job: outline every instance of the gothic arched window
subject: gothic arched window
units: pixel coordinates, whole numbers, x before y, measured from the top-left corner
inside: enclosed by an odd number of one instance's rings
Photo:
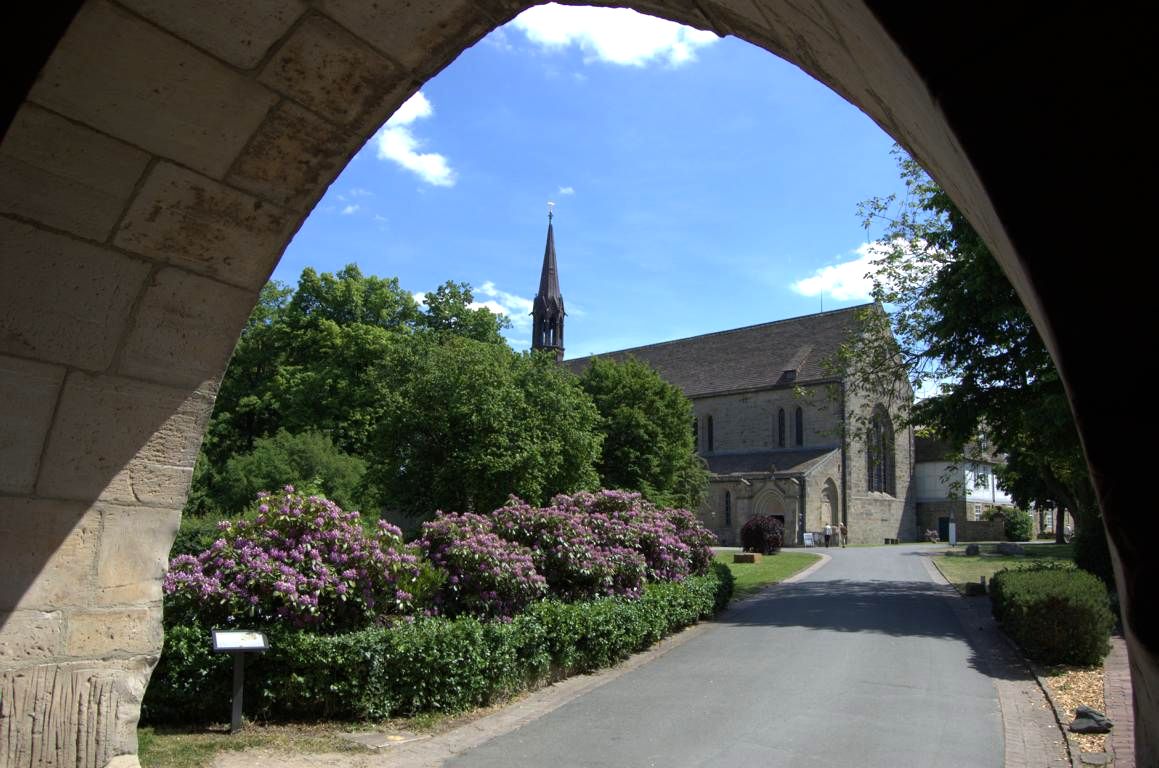
[[[710,453],[714,450],[714,432],[713,417],[708,415],[707,420],[707,448]]]
[[[795,414],[795,443],[798,447],[803,445],[804,432],[803,425],[803,409],[797,406]]]
[[[895,480],[895,450],[894,435],[890,417],[883,407],[878,406],[875,410],[868,426],[866,442],[867,490],[896,495]]]
[[[778,447],[785,447],[786,441],[786,417],[784,409],[782,408],[778,410],[777,421],[777,443]]]
[[[731,508],[731,493],[726,490],[724,498],[724,509],[725,525],[731,527],[732,523]]]

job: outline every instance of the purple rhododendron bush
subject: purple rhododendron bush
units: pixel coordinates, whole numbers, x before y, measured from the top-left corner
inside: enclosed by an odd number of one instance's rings
[[[201,554],[174,557],[166,582],[165,647],[143,703],[143,717],[152,722],[210,722],[222,719],[229,701],[231,659],[213,650],[208,629],[218,625],[267,630],[271,649],[249,661],[247,702],[252,716],[282,719],[343,718],[363,720],[428,711],[454,711],[491,703],[507,695],[571,673],[590,671],[612,664],[723,607],[732,595],[733,579],[727,566],[711,562],[712,536],[687,511],[658,509],[636,494],[611,491],[556,496],[546,507],[534,507],[514,498],[490,514],[438,513],[412,545],[404,543],[397,528],[382,522],[373,527],[323,497],[303,495],[288,487],[276,495],[263,494],[244,520],[222,523],[219,538]]]
[[[416,547],[404,544],[399,528],[380,520],[372,534],[364,531],[358,512],[345,512],[327,498],[300,495],[290,485],[277,494],[260,494],[256,518],[218,524],[222,536],[207,550],[196,556],[185,555],[174,558],[164,582],[169,618],[196,617],[201,623],[220,625],[266,625],[279,623],[324,632],[339,632],[363,627],[412,613],[413,591],[420,580],[420,553]]]
[[[260,494],[256,518],[220,523],[221,537],[197,556],[174,557],[164,584],[171,618],[210,624],[285,625],[325,632],[349,631],[420,613],[509,620],[535,601],[549,596],[568,602],[605,597],[640,598],[647,582],[678,582],[708,572],[714,538],[689,511],[658,508],[636,493],[607,491],[556,496],[548,507],[533,507],[515,497],[491,514],[439,513],[422,527],[422,537],[411,545],[404,544],[399,529],[381,520],[371,534],[364,530],[357,512],[345,512],[326,498],[302,495],[289,486],[276,495]]]

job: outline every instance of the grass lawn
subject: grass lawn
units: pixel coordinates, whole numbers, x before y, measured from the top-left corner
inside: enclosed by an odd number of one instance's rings
[[[994,544],[980,544],[980,556],[965,556],[965,545],[960,545],[942,553],[932,554],[932,560],[943,576],[961,592],[967,595],[968,585],[977,585],[983,575],[988,581],[996,572],[1005,568],[1024,566],[1038,562],[1073,562],[1073,544],[1025,544],[1026,555],[996,555]]]
[[[138,729],[139,757],[142,768],[199,768],[210,764],[217,753],[229,751],[237,751],[260,747],[298,753],[362,751],[363,747],[337,737],[339,732],[352,730],[349,724],[320,724],[314,725],[263,726],[246,725],[238,734],[230,735],[226,725],[198,728],[142,727]]]
[[[819,555],[808,553],[783,550],[777,554],[763,557],[759,564],[737,564],[732,562],[734,552],[724,552],[716,554],[716,560],[727,565],[736,579],[734,600],[757,592],[767,585],[779,582],[808,567],[819,559]]]

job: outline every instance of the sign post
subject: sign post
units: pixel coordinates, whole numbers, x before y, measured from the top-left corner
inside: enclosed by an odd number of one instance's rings
[[[216,630],[212,631],[215,652],[228,652],[234,657],[231,722],[230,729],[231,735],[241,729],[244,682],[245,653],[264,652],[269,648],[268,641],[264,633],[247,630]]]

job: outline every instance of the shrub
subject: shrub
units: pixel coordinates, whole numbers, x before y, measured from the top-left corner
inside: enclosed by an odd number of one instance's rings
[[[164,582],[168,618],[182,624],[267,626],[284,622],[325,632],[338,632],[366,626],[412,611],[421,573],[416,549],[404,545],[398,529],[381,520],[370,535],[361,526],[358,512],[343,512],[336,504],[318,496],[305,497],[289,486],[275,496],[262,495],[255,519],[219,523],[220,538],[198,556],[180,555],[172,560]]]
[[[1009,541],[1030,541],[1033,529],[1033,524],[1031,516],[1027,511],[1013,509],[1004,512],[1004,536]]]
[[[643,589],[646,564],[642,554],[626,547],[606,544],[590,525],[591,517],[573,508],[559,507],[534,508],[513,497],[508,504],[492,513],[491,518],[496,532],[505,539],[527,546],[531,549],[536,567],[545,578],[551,595],[568,601],[613,595],[639,596]]]
[[[450,514],[439,512],[435,520],[423,524],[423,537],[417,542],[433,565],[447,572],[448,579],[434,600],[438,611],[451,617],[463,614],[492,618],[510,618],[534,600],[546,596],[547,582],[536,568],[529,548],[502,538],[494,532],[492,521],[486,517],[472,513]]]
[[[1006,631],[1024,650],[1029,658],[1047,664],[1064,663],[1082,665],[1097,665],[1109,650],[1108,638],[1114,622],[1104,584],[1091,573],[1067,567],[1048,567],[1037,565],[1029,570],[1002,570],[992,578],[990,591],[994,615]]]
[[[709,573],[677,583],[648,584],[642,599],[608,598],[572,603],[539,601],[508,622],[484,622],[471,617],[427,617],[330,636],[278,627],[270,631],[271,650],[247,659],[247,715],[271,719],[374,719],[432,711],[450,712],[487,704],[509,694],[567,674],[594,670],[622,659],[723,606],[731,594],[732,578],[726,566],[714,564]],[[213,652],[208,631],[198,626],[175,626],[168,629],[162,656],[144,700],[141,717],[148,722],[202,722],[223,720],[229,715],[230,656]]]
[[[622,491],[604,490],[599,492],[557,496],[551,501],[555,507],[583,515],[587,523],[595,532],[601,544],[608,547],[620,547],[637,551],[643,555],[647,564],[646,579],[651,582],[682,580],[689,575],[705,573],[712,554],[706,548],[716,540],[691,514],[681,510],[663,510],[644,500],[640,494]]]
[[[754,552],[764,554],[773,554],[780,550],[783,543],[784,525],[778,518],[766,515],[756,515],[749,519],[741,528],[740,537],[742,547],[745,552]]]

